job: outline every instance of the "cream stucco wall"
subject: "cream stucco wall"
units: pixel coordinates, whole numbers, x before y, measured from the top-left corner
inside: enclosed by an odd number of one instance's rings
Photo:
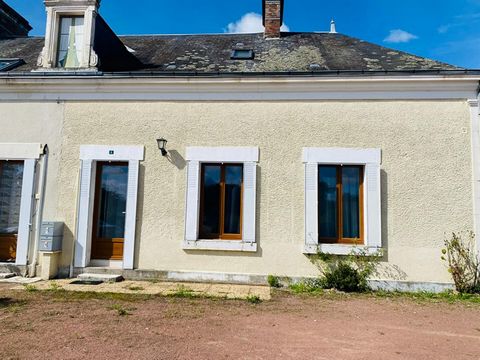
[[[56,219],[65,221],[67,229],[61,266],[69,266],[75,223],[75,207],[78,193],[79,147],[85,144],[142,145],[146,147],[145,161],[141,163],[135,263],[136,268],[144,269],[300,276],[314,275],[316,271],[302,251],[304,240],[304,173],[302,161],[302,147],[365,147],[382,149],[382,193],[383,241],[388,253],[381,278],[418,281],[451,281],[439,255],[445,232],[473,229],[470,115],[466,101],[311,101],[307,102],[116,102],[66,102]],[[184,157],[186,146],[258,146],[260,150],[257,196],[257,239],[260,248],[257,253],[232,253],[183,250],[186,172]],[[174,160],[170,162],[161,156],[155,140],[161,135],[169,140],[168,147]]]
[[[52,219],[56,215],[57,195],[58,184],[57,179],[62,140],[61,140],[63,124],[64,106],[63,102],[0,102],[0,143],[36,143],[47,144],[49,149],[48,169],[46,186],[44,214],[45,219]]]

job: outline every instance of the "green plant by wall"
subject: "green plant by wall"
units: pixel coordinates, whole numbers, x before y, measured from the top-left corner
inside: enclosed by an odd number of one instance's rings
[[[280,288],[282,286],[280,282],[280,279],[276,276],[272,275],[268,275],[267,280],[268,283],[270,287],[276,288]]]
[[[248,302],[254,304],[258,304],[262,302],[262,301],[258,295],[248,295],[246,299]]]
[[[345,256],[325,254],[326,253],[319,253],[311,258],[312,263],[316,265],[320,272],[320,276],[316,286],[326,289],[334,289],[346,292],[363,292],[369,290],[368,284],[368,280],[376,271],[380,260],[383,255],[380,251],[373,255],[368,253],[368,250],[358,248],[354,248],[350,254]]]
[[[480,293],[480,257],[475,242],[475,234],[470,231],[469,232],[459,233],[452,233],[451,237],[445,238],[444,243],[446,248],[442,249],[442,254],[441,259],[448,263],[448,269],[455,284],[456,290],[461,293]]]

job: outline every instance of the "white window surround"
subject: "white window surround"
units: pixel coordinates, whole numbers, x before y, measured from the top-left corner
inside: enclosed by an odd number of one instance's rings
[[[319,251],[339,255],[347,255],[356,250],[362,250],[369,254],[377,253],[381,248],[381,188],[380,177],[381,149],[332,148],[303,148],[303,161],[305,165],[305,237],[304,254],[314,254]],[[365,245],[338,244],[320,244],[318,240],[318,166],[323,164],[340,165],[365,165],[364,178],[364,213]]]
[[[144,146],[115,146],[93,145],[85,145],[80,147],[81,172],[80,179],[79,201],[77,215],[77,222],[75,252],[74,262],[75,267],[84,268],[90,265],[93,207],[95,187],[95,163],[98,161],[124,161],[128,162],[128,175],[127,196],[125,229],[124,252],[122,265],[123,269],[130,270],[134,268],[134,253],[138,189],[139,163],[144,160]]]
[[[15,160],[24,161],[24,165],[22,185],[18,234],[17,241],[16,258],[15,265],[23,266],[28,264],[28,251],[29,247],[32,221],[32,212],[34,201],[35,173],[36,162],[40,157],[43,146],[40,144],[14,143],[8,144],[3,142],[0,146],[0,160]]]
[[[183,250],[205,250],[251,252],[257,252],[257,246],[255,233],[256,215],[256,169],[259,158],[259,151],[258,147],[189,147],[186,149],[187,171],[187,183],[185,229],[185,239],[183,245]],[[199,239],[199,219],[200,197],[200,179],[201,163],[244,163],[243,211],[242,240],[209,240]]]
[[[470,111],[472,134],[472,151],[473,173],[473,181],[474,225],[474,232],[476,235],[477,251],[480,256],[480,235],[480,96],[476,99],[471,99],[467,101]]]

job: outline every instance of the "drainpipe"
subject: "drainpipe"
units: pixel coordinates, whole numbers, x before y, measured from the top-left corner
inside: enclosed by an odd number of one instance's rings
[[[43,218],[43,214],[44,204],[45,198],[46,178],[48,163],[48,156],[49,150],[47,145],[45,145],[41,157],[41,164],[40,162],[41,169],[39,181],[38,192],[38,196],[37,211],[35,221],[34,246],[33,258],[30,271],[31,277],[36,276],[36,268],[38,261],[38,246],[40,239],[41,225]]]
[[[72,246],[71,259],[69,271],[69,278],[73,278],[74,267],[75,255],[75,247],[77,239],[78,217],[79,208],[80,200],[80,196],[77,196],[77,197],[74,220],[75,218],[75,228],[73,232],[74,237]],[[80,169],[77,174],[77,191],[80,191],[81,171],[81,167],[80,165]]]

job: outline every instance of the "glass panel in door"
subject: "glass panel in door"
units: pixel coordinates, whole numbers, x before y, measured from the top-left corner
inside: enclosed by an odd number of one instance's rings
[[[92,259],[123,260],[123,251],[125,227],[126,209],[128,178],[128,163],[110,163],[98,162],[97,167],[95,197],[94,223],[92,241]]]

